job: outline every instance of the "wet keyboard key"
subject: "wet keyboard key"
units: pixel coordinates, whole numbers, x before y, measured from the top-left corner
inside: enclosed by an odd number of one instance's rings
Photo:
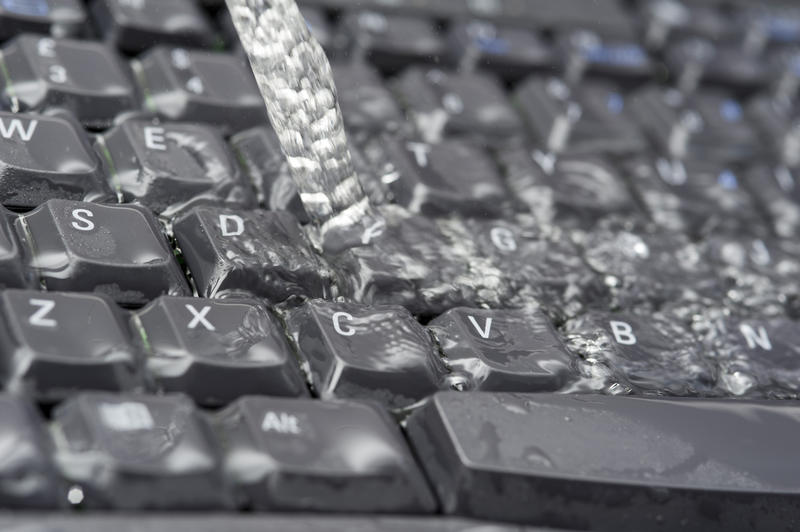
[[[483,70],[488,70],[508,80],[515,80],[532,70],[545,68],[552,65],[553,55],[551,48],[538,34],[525,29],[508,26],[499,26],[483,20],[475,20],[466,22],[456,22],[451,26],[447,36],[447,55],[455,64],[467,67],[477,65]]]
[[[378,73],[369,64],[358,61],[334,65],[332,70],[338,94],[338,101],[347,127],[359,131],[363,130],[372,131],[393,131],[398,129],[403,121],[403,117],[394,97],[384,85]]]
[[[16,209],[32,209],[52,198],[92,201],[107,201],[115,198],[106,180],[105,170],[79,125],[69,115],[56,113],[49,115],[20,114],[0,112],[0,135],[4,141],[0,146],[0,200],[4,206]]]
[[[55,509],[60,506],[63,486],[58,479],[50,458],[51,445],[44,428],[44,421],[30,404],[19,398],[8,395],[1,395],[0,401],[0,445],[7,451],[0,465],[0,503],[5,508],[22,509]]]
[[[605,531],[667,529],[679,528],[686,531],[775,530],[798,519],[796,497],[800,492],[792,442],[800,436],[799,409],[793,402],[743,402],[732,405],[730,401],[535,394],[461,394],[454,392],[437,394],[432,402],[410,418],[409,434],[430,475],[446,512],[534,524]],[[631,512],[631,500],[635,501],[637,511]],[[563,505],[565,497],[576,503]]]
[[[196,203],[218,203],[247,208],[255,207],[255,196],[238,163],[219,132],[210,126],[190,123],[167,123],[138,119],[124,121],[98,139],[98,149],[107,159],[108,165],[112,170],[111,181],[125,202],[139,203],[160,214],[169,216]]]
[[[85,126],[92,128],[103,128],[108,126],[119,113],[139,108],[138,97],[131,77],[121,59],[106,45],[94,42],[23,35],[11,41],[3,47],[1,64],[4,72],[2,98],[12,111],[25,110],[40,110],[50,107],[63,107],[72,111]]]
[[[471,73],[450,72],[437,69],[424,69],[412,67],[395,80],[393,87],[403,105],[410,111],[418,130],[424,136],[436,133],[435,129],[442,128],[445,134],[474,136],[486,142],[502,142],[522,132],[522,124],[517,113],[506,98],[504,90],[496,79],[488,74],[475,72]],[[440,126],[437,120],[444,121]]]
[[[80,0],[3,0],[0,4],[0,38],[4,39],[20,33],[31,32],[49,34],[55,37],[75,36],[84,32],[87,20],[86,12]]]
[[[430,326],[443,352],[448,366],[452,374],[451,383],[460,389],[476,389],[488,391],[548,391],[558,389],[564,385],[574,373],[572,360],[549,320],[544,314],[533,309],[517,310],[492,310],[457,308],[448,311],[431,322]]]
[[[558,78],[544,78],[536,76],[525,80],[515,91],[515,100],[538,146],[556,152],[568,152],[572,154],[626,154],[644,151],[648,146],[628,108],[627,99],[621,88],[608,81],[584,81],[579,87],[571,88]]]
[[[493,217],[499,214],[506,199],[506,192],[492,161],[485,152],[464,142],[450,140],[437,144],[414,141],[403,142],[385,137],[364,148],[365,153],[372,163],[387,162],[391,163],[391,171],[386,173],[382,179],[389,187],[398,203],[405,206],[411,211],[431,216],[446,215],[456,212],[469,217]]]
[[[215,428],[224,435],[226,475],[253,508],[261,510],[302,510],[352,512],[430,513],[437,507],[428,487],[393,420],[385,413],[372,405],[334,401],[289,400],[249,396],[240,400],[218,414],[215,420]]]
[[[746,188],[734,166],[718,163],[712,160],[704,161],[698,160],[680,161],[660,157],[653,160],[644,157],[631,160],[626,170],[645,207],[655,222],[668,229],[683,231],[693,235],[701,235],[714,231],[741,232],[756,234],[763,232],[766,227],[756,205],[754,198]]]
[[[201,295],[205,297],[215,297],[226,292],[241,292],[267,298],[271,303],[279,303],[289,298],[306,297],[323,297],[330,294],[331,274],[320,258],[316,256],[296,219],[287,212],[235,211],[211,207],[197,207],[180,217],[174,224],[175,234]]]
[[[92,508],[132,510],[155,509],[186,510],[190,509],[205,510],[221,509],[230,506],[230,499],[223,479],[220,457],[205,421],[189,399],[180,395],[150,396],[127,394],[84,393],[70,399],[58,406],[53,412],[51,428],[56,444],[55,459],[63,476],[73,485],[71,491],[78,490],[83,508]]]
[[[800,339],[795,322],[784,318],[757,319],[730,319],[717,321],[708,329],[703,337],[704,346],[713,354],[713,359],[719,371],[718,386],[727,393],[737,396],[760,397],[776,399],[795,399],[800,396],[800,388],[798,378],[800,374]]]
[[[162,391],[187,393],[199,404],[218,406],[248,394],[297,396],[307,394],[307,388],[295,363],[294,356],[281,327],[262,305],[253,300],[212,300],[193,298],[161,297],[136,313],[131,320],[132,329],[138,334],[139,342],[147,356],[146,363],[148,371]]]
[[[585,295],[586,303],[598,308],[605,304],[607,309],[639,309],[647,312],[659,308],[666,303],[688,300],[708,299],[719,300],[725,291],[702,246],[692,242],[683,234],[665,231],[641,232],[627,228],[609,227],[602,224],[582,237],[580,244],[584,260],[603,282],[607,290],[608,301],[592,293]]]
[[[800,176],[797,168],[791,168],[784,165],[771,166],[767,164],[757,164],[745,173],[745,180],[748,188],[760,207],[768,214],[774,233],[782,238],[793,239],[800,235]]]
[[[31,273],[24,268],[23,254],[14,227],[14,220],[16,216],[0,206],[0,288],[24,288],[33,285],[36,281]]]
[[[149,211],[134,205],[109,206],[61,200],[50,200],[32,212],[19,218],[16,223],[17,233],[23,241],[27,263],[39,277],[48,290],[77,291],[92,291],[106,294],[120,304],[132,306],[142,305],[163,294],[183,295],[188,293],[188,285],[169,245],[158,223]]]
[[[41,401],[58,400],[78,390],[129,390],[141,385],[138,351],[133,347],[121,312],[111,300],[103,296],[84,294],[9,290],[0,294],[1,318],[5,331],[0,342],[8,389],[32,395]]]
[[[210,123],[222,127],[229,133],[246,129],[266,122],[266,113],[263,101],[248,64],[242,59],[228,54],[174,48],[158,47],[147,52],[134,62],[133,66],[144,91],[148,96],[145,102],[147,108],[170,120],[195,121]]]
[[[425,18],[398,14],[387,14],[377,11],[353,11],[345,14],[340,23],[339,32],[342,40],[348,43],[351,55],[365,54],[373,64],[385,71],[393,71],[410,62],[433,62],[442,55],[444,48],[443,39],[437,32],[433,21]]]
[[[644,316],[617,314],[591,313],[567,322],[565,326],[566,343],[569,350],[581,358],[594,377],[587,380],[583,385],[592,390],[601,390],[612,393],[637,393],[678,396],[705,395],[710,393],[715,379],[715,370],[709,359],[704,356],[704,349],[691,333],[674,320],[662,314],[651,314]]]
[[[610,214],[637,215],[639,211],[629,190],[618,169],[605,158],[598,156],[566,156],[557,158],[538,150],[529,151],[519,146],[501,149],[498,156],[506,178],[506,182],[517,200],[527,207],[539,220],[593,227],[599,218]]]
[[[313,382],[318,394],[324,399],[335,398],[373,399],[393,408],[406,407],[434,393],[444,372],[430,336],[414,319],[406,309],[398,306],[371,306],[349,303],[337,303],[315,300],[294,312],[289,319],[289,326],[300,353],[309,363]]]
[[[140,52],[151,47],[155,43],[202,47],[210,45],[213,38],[213,32],[210,22],[197,4],[191,0],[94,0],[91,10],[97,25],[106,41],[129,53]]]

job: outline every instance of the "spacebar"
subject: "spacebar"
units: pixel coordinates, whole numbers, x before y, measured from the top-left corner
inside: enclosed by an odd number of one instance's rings
[[[800,403],[785,401],[756,401],[646,398],[585,395],[464,393],[448,392],[438,394],[409,419],[408,432],[447,513],[530,524],[597,530],[760,530],[788,530],[800,528]]]
[[[121,514],[47,515],[27,515],[0,514],[0,530],[8,531],[107,532],[410,532],[459,532],[484,530],[495,532],[523,532],[522,527],[446,518],[353,516],[312,514],[277,515],[231,514],[178,515],[174,514],[130,515]],[[538,532],[532,528],[524,528],[524,532]]]

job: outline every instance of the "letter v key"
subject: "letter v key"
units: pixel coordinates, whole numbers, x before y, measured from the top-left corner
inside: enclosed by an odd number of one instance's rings
[[[490,335],[493,318],[489,317],[486,318],[485,324],[484,328],[481,328],[477,321],[473,316],[469,315],[468,318],[479,334],[483,339],[488,339]]]

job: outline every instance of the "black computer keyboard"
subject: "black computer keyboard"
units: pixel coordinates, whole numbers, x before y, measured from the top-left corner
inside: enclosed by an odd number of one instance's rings
[[[800,8],[790,0],[303,0],[303,15],[331,59],[353,157],[364,190],[387,224],[364,242],[324,249],[301,203],[223,0],[0,0],[0,419],[0,530],[64,532],[448,531],[593,530],[796,530],[800,528],[800,322]]]

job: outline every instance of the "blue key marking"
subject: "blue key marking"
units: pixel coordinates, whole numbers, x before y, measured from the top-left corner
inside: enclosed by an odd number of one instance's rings
[[[615,114],[619,114],[623,111],[624,107],[624,99],[620,93],[613,92],[608,95],[607,108],[611,113]]]
[[[780,42],[795,42],[800,40],[800,21],[786,17],[772,16],[767,18],[767,27],[771,39]]]
[[[647,55],[640,46],[633,44],[624,44],[620,45],[601,45],[590,48],[587,52],[586,56],[589,61],[593,63],[605,64],[624,67],[639,67],[647,64]]]
[[[738,180],[735,174],[731,171],[726,169],[720,173],[717,179],[718,184],[725,189],[733,190],[738,188]]]
[[[736,101],[732,99],[725,99],[720,105],[720,114],[727,122],[739,122],[742,118],[743,112],[740,104]]]
[[[2,0],[2,8],[8,12],[21,15],[34,16],[45,16],[49,14],[50,9],[47,0]]]
[[[484,52],[494,55],[503,55],[509,52],[509,44],[505,39],[499,38],[493,38],[482,36],[476,36],[475,41],[476,45]]]

